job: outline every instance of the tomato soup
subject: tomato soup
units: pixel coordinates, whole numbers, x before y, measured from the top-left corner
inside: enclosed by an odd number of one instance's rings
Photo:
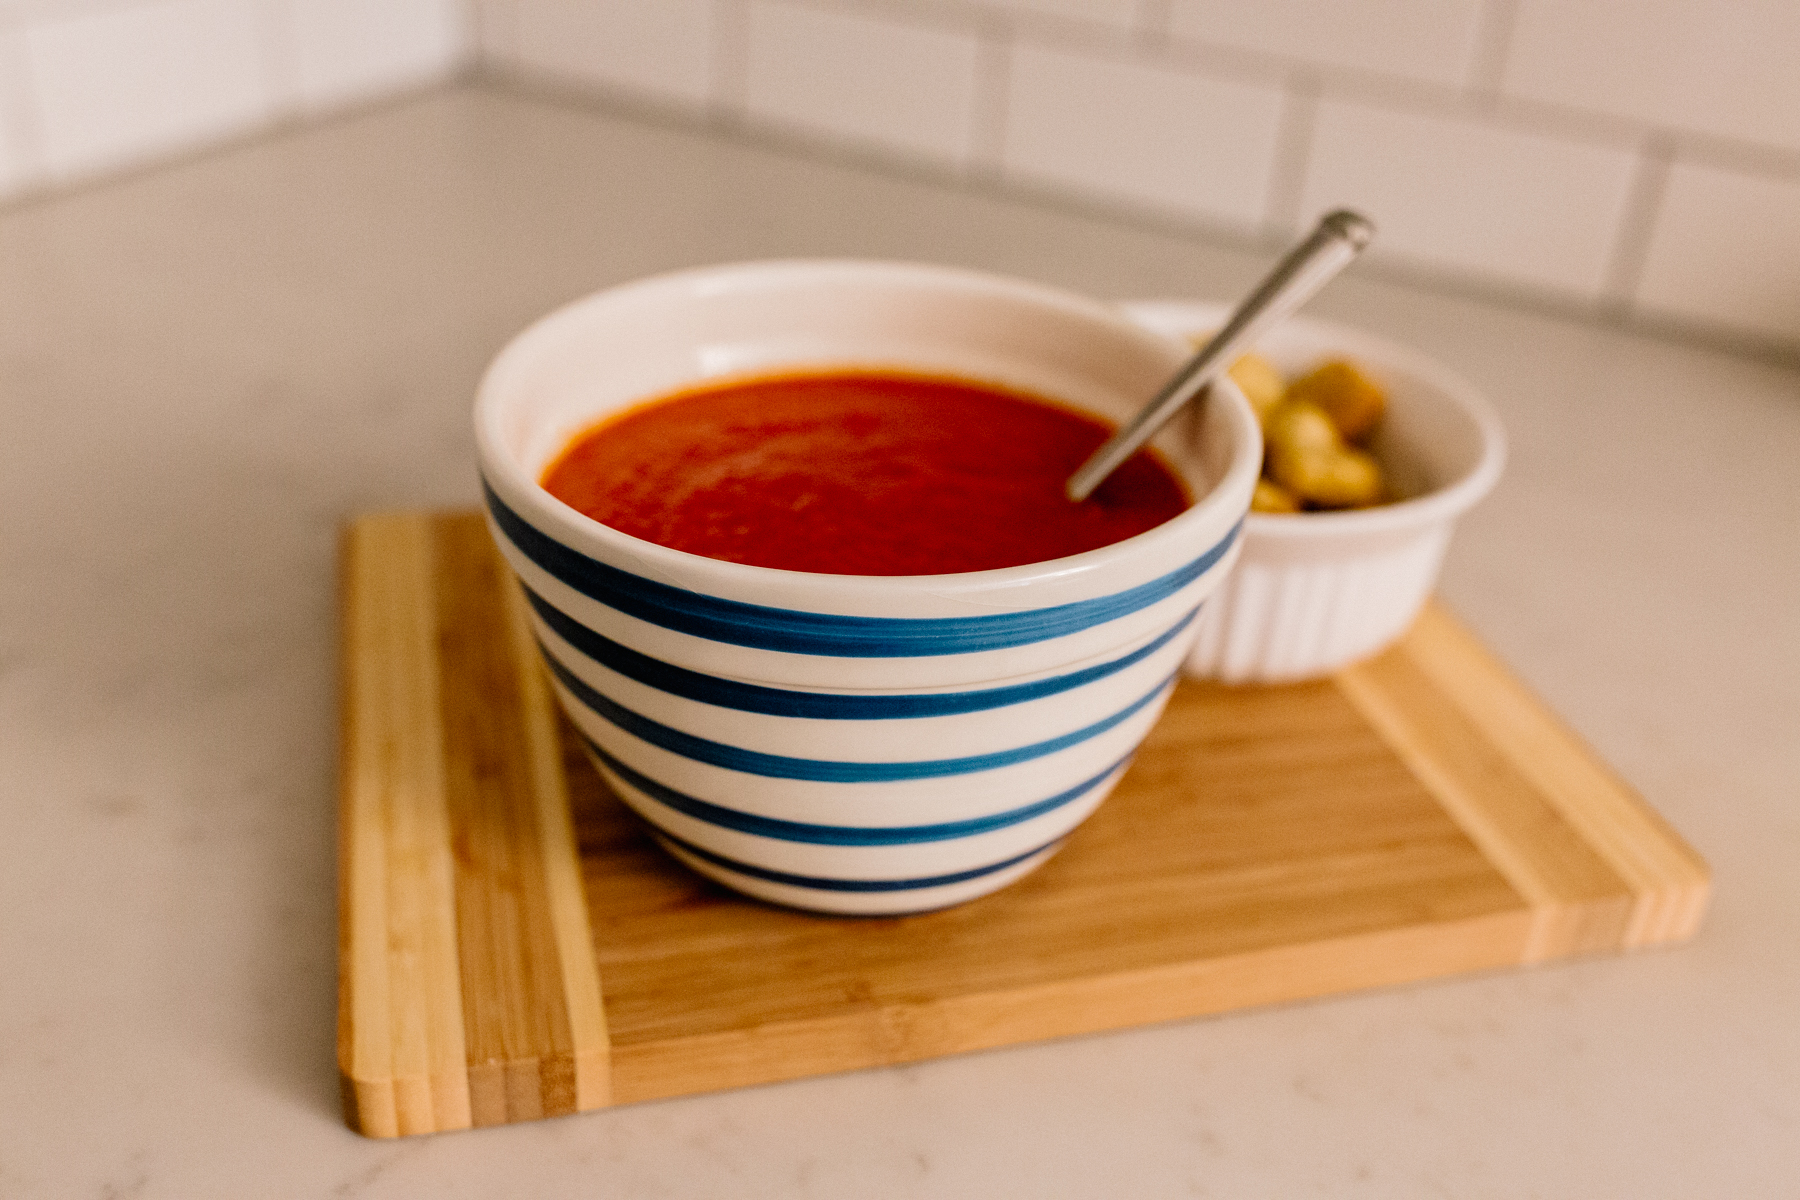
[[[1038,397],[953,378],[870,371],[771,376],[698,386],[615,413],[576,437],[542,476],[545,489],[583,514],[636,538],[715,559],[797,571],[886,576],[978,571],[1050,560],[1121,541],[1169,520],[1191,504],[1183,484],[1153,453],[1140,453],[1123,465],[1087,500],[1076,504],[1064,496],[1064,481],[1113,431],[1102,422]]]

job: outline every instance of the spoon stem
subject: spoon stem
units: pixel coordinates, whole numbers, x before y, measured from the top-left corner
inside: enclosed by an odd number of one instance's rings
[[[1373,237],[1375,227],[1367,218],[1346,209],[1326,214],[1306,239],[1293,248],[1233,313],[1222,329],[1171,378],[1162,391],[1101,447],[1069,478],[1064,491],[1072,501],[1083,501],[1114,470],[1146,442],[1187,403],[1196,396],[1262,334],[1297,310],[1357,255]]]

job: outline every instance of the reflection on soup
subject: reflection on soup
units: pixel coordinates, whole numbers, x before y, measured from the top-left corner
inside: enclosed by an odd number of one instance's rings
[[[1076,504],[1064,498],[1064,480],[1113,432],[1107,424],[1042,398],[972,381],[878,370],[759,377],[698,386],[617,412],[578,435],[545,472],[542,486],[569,506],[623,533],[675,549],[727,561],[806,572],[889,576],[969,572],[1051,560],[1122,541],[1172,518],[1191,503],[1181,480],[1151,452],[1141,452],[1115,471],[1088,500]]]

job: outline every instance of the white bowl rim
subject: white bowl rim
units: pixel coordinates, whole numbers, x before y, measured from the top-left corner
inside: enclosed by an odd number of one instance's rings
[[[1259,539],[1288,540],[1411,529],[1460,516],[1490,491],[1501,474],[1507,455],[1506,434],[1492,406],[1471,383],[1436,361],[1407,346],[1356,327],[1326,320],[1295,316],[1281,326],[1341,346],[1351,355],[1361,355],[1416,376],[1450,398],[1474,422],[1481,436],[1482,449],[1475,466],[1450,485],[1413,497],[1364,509],[1293,514],[1248,513],[1245,528]],[[1130,300],[1119,305],[1128,316],[1164,333],[1191,326],[1195,332],[1219,326],[1233,308],[1224,302],[1176,300]]]
[[[1115,305],[1047,284],[963,268],[911,261],[835,258],[797,258],[721,263],[677,270],[624,282],[580,297],[542,316],[514,336],[493,359],[478,385],[474,410],[478,457],[483,472],[499,475],[509,494],[502,497],[516,510],[523,501],[532,511],[532,523],[565,530],[631,557],[650,569],[703,575],[720,589],[754,589],[806,580],[841,591],[892,594],[895,589],[925,593],[999,590],[1058,576],[1086,575],[1141,552],[1152,542],[1180,535],[1192,526],[1220,522],[1219,541],[1236,522],[1222,520],[1234,494],[1247,497],[1261,468],[1260,430],[1248,402],[1228,379],[1223,389],[1233,447],[1225,474],[1179,515],[1140,534],[1076,555],[984,571],[928,575],[849,575],[793,571],[713,559],[636,538],[588,517],[550,495],[503,447],[500,420],[504,393],[543,343],[596,307],[618,303],[640,293],[688,290],[714,292],[794,275],[928,281],[1018,299],[1105,324],[1133,339],[1145,338],[1176,347],[1177,340],[1134,321]]]

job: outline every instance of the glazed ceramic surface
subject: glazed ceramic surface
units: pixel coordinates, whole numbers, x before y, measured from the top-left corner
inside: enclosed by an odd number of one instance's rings
[[[1167,428],[1154,443],[1197,499],[1181,516],[1130,540],[1057,561],[953,576],[836,576],[772,570],[698,557],[633,538],[579,515],[538,486],[539,473],[574,434],[608,412],[705,379],[832,366],[908,368],[1024,388],[1118,422],[1137,408],[1185,358],[1185,346],[1082,297],[999,277],[908,264],[808,261],[721,266],[656,278],[594,295],[544,318],[500,354],[479,389],[476,423],[491,529],[526,590],[559,698],[609,782],[677,858],[722,883],[774,902],[834,912],[892,913],[943,907],[989,892],[1031,871],[1104,798],[1156,717],[1196,634],[1199,610],[1234,561],[1260,457],[1260,438],[1245,400],[1231,387]]]
[[[1187,668],[1192,675],[1235,683],[1279,683],[1322,676],[1386,648],[1409,627],[1433,589],[1456,520],[1490,490],[1504,465],[1505,437],[1496,415],[1474,388],[1432,360],[1391,341],[1333,323],[1294,317],[1265,336],[1257,348],[1291,379],[1327,358],[1350,358],[1385,387],[1390,405],[1370,447],[1402,500],[1368,509],[1332,513],[1249,514],[1245,521],[1242,553],[1231,577],[1203,611]],[[1125,309],[1148,328],[1186,339],[1216,330],[1229,312],[1224,305],[1141,301]]]

